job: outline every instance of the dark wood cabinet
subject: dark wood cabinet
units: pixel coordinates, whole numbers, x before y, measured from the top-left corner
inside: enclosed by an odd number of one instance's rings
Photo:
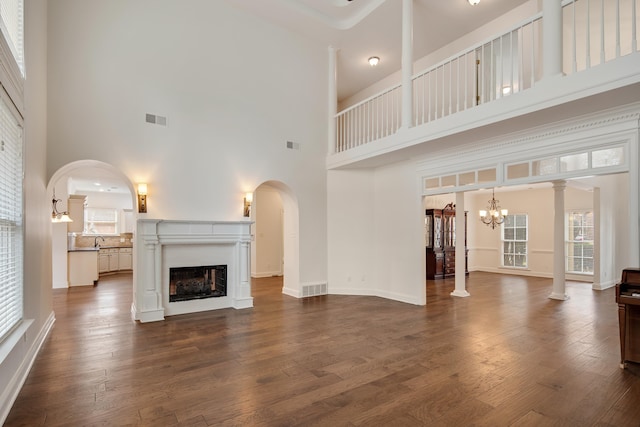
[[[451,277],[455,275],[455,253],[456,249],[455,244],[456,235],[455,224],[455,205],[449,204],[443,209],[428,209],[425,213],[425,233],[426,255],[426,273],[427,279],[439,279],[447,277]],[[467,221],[466,218],[467,214],[465,211],[465,246],[463,250],[465,251],[465,273],[468,274],[467,263],[466,226]]]
[[[616,302],[618,303],[619,325],[621,360],[621,367],[624,368],[627,362],[631,362],[640,363],[640,268],[627,268],[623,270],[621,282],[616,285]]]

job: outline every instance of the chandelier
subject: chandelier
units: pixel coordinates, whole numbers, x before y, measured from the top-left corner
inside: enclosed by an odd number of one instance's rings
[[[486,210],[479,210],[480,219],[483,223],[489,226],[493,229],[504,222],[504,218],[508,213],[508,209],[501,209],[498,203],[500,201],[495,199],[495,192],[493,188],[492,193],[492,199],[488,201],[489,205],[487,206]]]

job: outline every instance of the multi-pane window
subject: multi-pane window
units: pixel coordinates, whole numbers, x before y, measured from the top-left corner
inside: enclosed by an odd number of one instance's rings
[[[119,233],[118,220],[118,210],[114,208],[96,208],[86,207],[84,210],[84,229],[83,234],[88,235],[116,235]]]
[[[0,96],[0,342],[20,322],[23,316],[23,228],[22,205],[23,167],[22,154],[22,133],[19,125],[4,100]]]
[[[570,211],[567,216],[566,247],[566,272],[593,274],[594,261],[593,257],[594,247],[594,216],[592,211]]]
[[[16,111],[16,105],[23,105],[23,99],[11,99],[11,93],[19,93],[5,88],[15,87],[16,81],[21,87],[23,79],[23,0],[0,0],[0,44],[1,56],[8,59],[15,58],[15,63],[6,62],[2,64],[8,78],[0,81],[0,343],[6,338],[23,319],[23,179],[23,142],[20,112]],[[2,78],[6,77],[4,72]]]
[[[526,268],[528,264],[527,257],[528,225],[528,216],[525,214],[517,214],[515,215],[506,215],[502,228],[502,266],[507,267]]]

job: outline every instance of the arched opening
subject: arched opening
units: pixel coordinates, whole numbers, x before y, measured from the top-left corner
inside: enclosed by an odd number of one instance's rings
[[[134,188],[128,178],[120,171],[109,164],[93,160],[80,160],[66,165],[57,170],[50,179],[47,189],[48,194],[59,201],[56,208],[60,211],[68,211],[74,222],[70,223],[58,222],[52,223],[52,288],[64,288],[75,286],[90,285],[93,273],[99,272],[95,276],[118,273],[133,274],[133,236],[135,232],[136,204]],[[86,262],[93,262],[95,254],[96,270]],[[96,250],[101,246],[104,250]],[[85,253],[93,250],[93,254]]]
[[[258,186],[254,192],[254,201],[252,207],[251,218],[255,223],[252,229],[253,242],[252,246],[251,267],[252,277],[283,276],[283,293],[296,297],[300,297],[299,258],[299,221],[298,202],[292,190],[284,183],[277,181],[266,181]]]

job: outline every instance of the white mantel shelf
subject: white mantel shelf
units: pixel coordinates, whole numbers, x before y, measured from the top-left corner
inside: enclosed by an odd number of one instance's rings
[[[182,220],[140,219],[137,224],[136,243],[137,267],[135,271],[135,292],[132,313],[133,318],[142,322],[147,322],[164,320],[164,316],[232,307],[238,309],[253,307],[250,278],[250,233],[251,221],[196,221]],[[227,296],[207,299],[170,303],[168,295],[169,269],[171,267],[227,264]]]

